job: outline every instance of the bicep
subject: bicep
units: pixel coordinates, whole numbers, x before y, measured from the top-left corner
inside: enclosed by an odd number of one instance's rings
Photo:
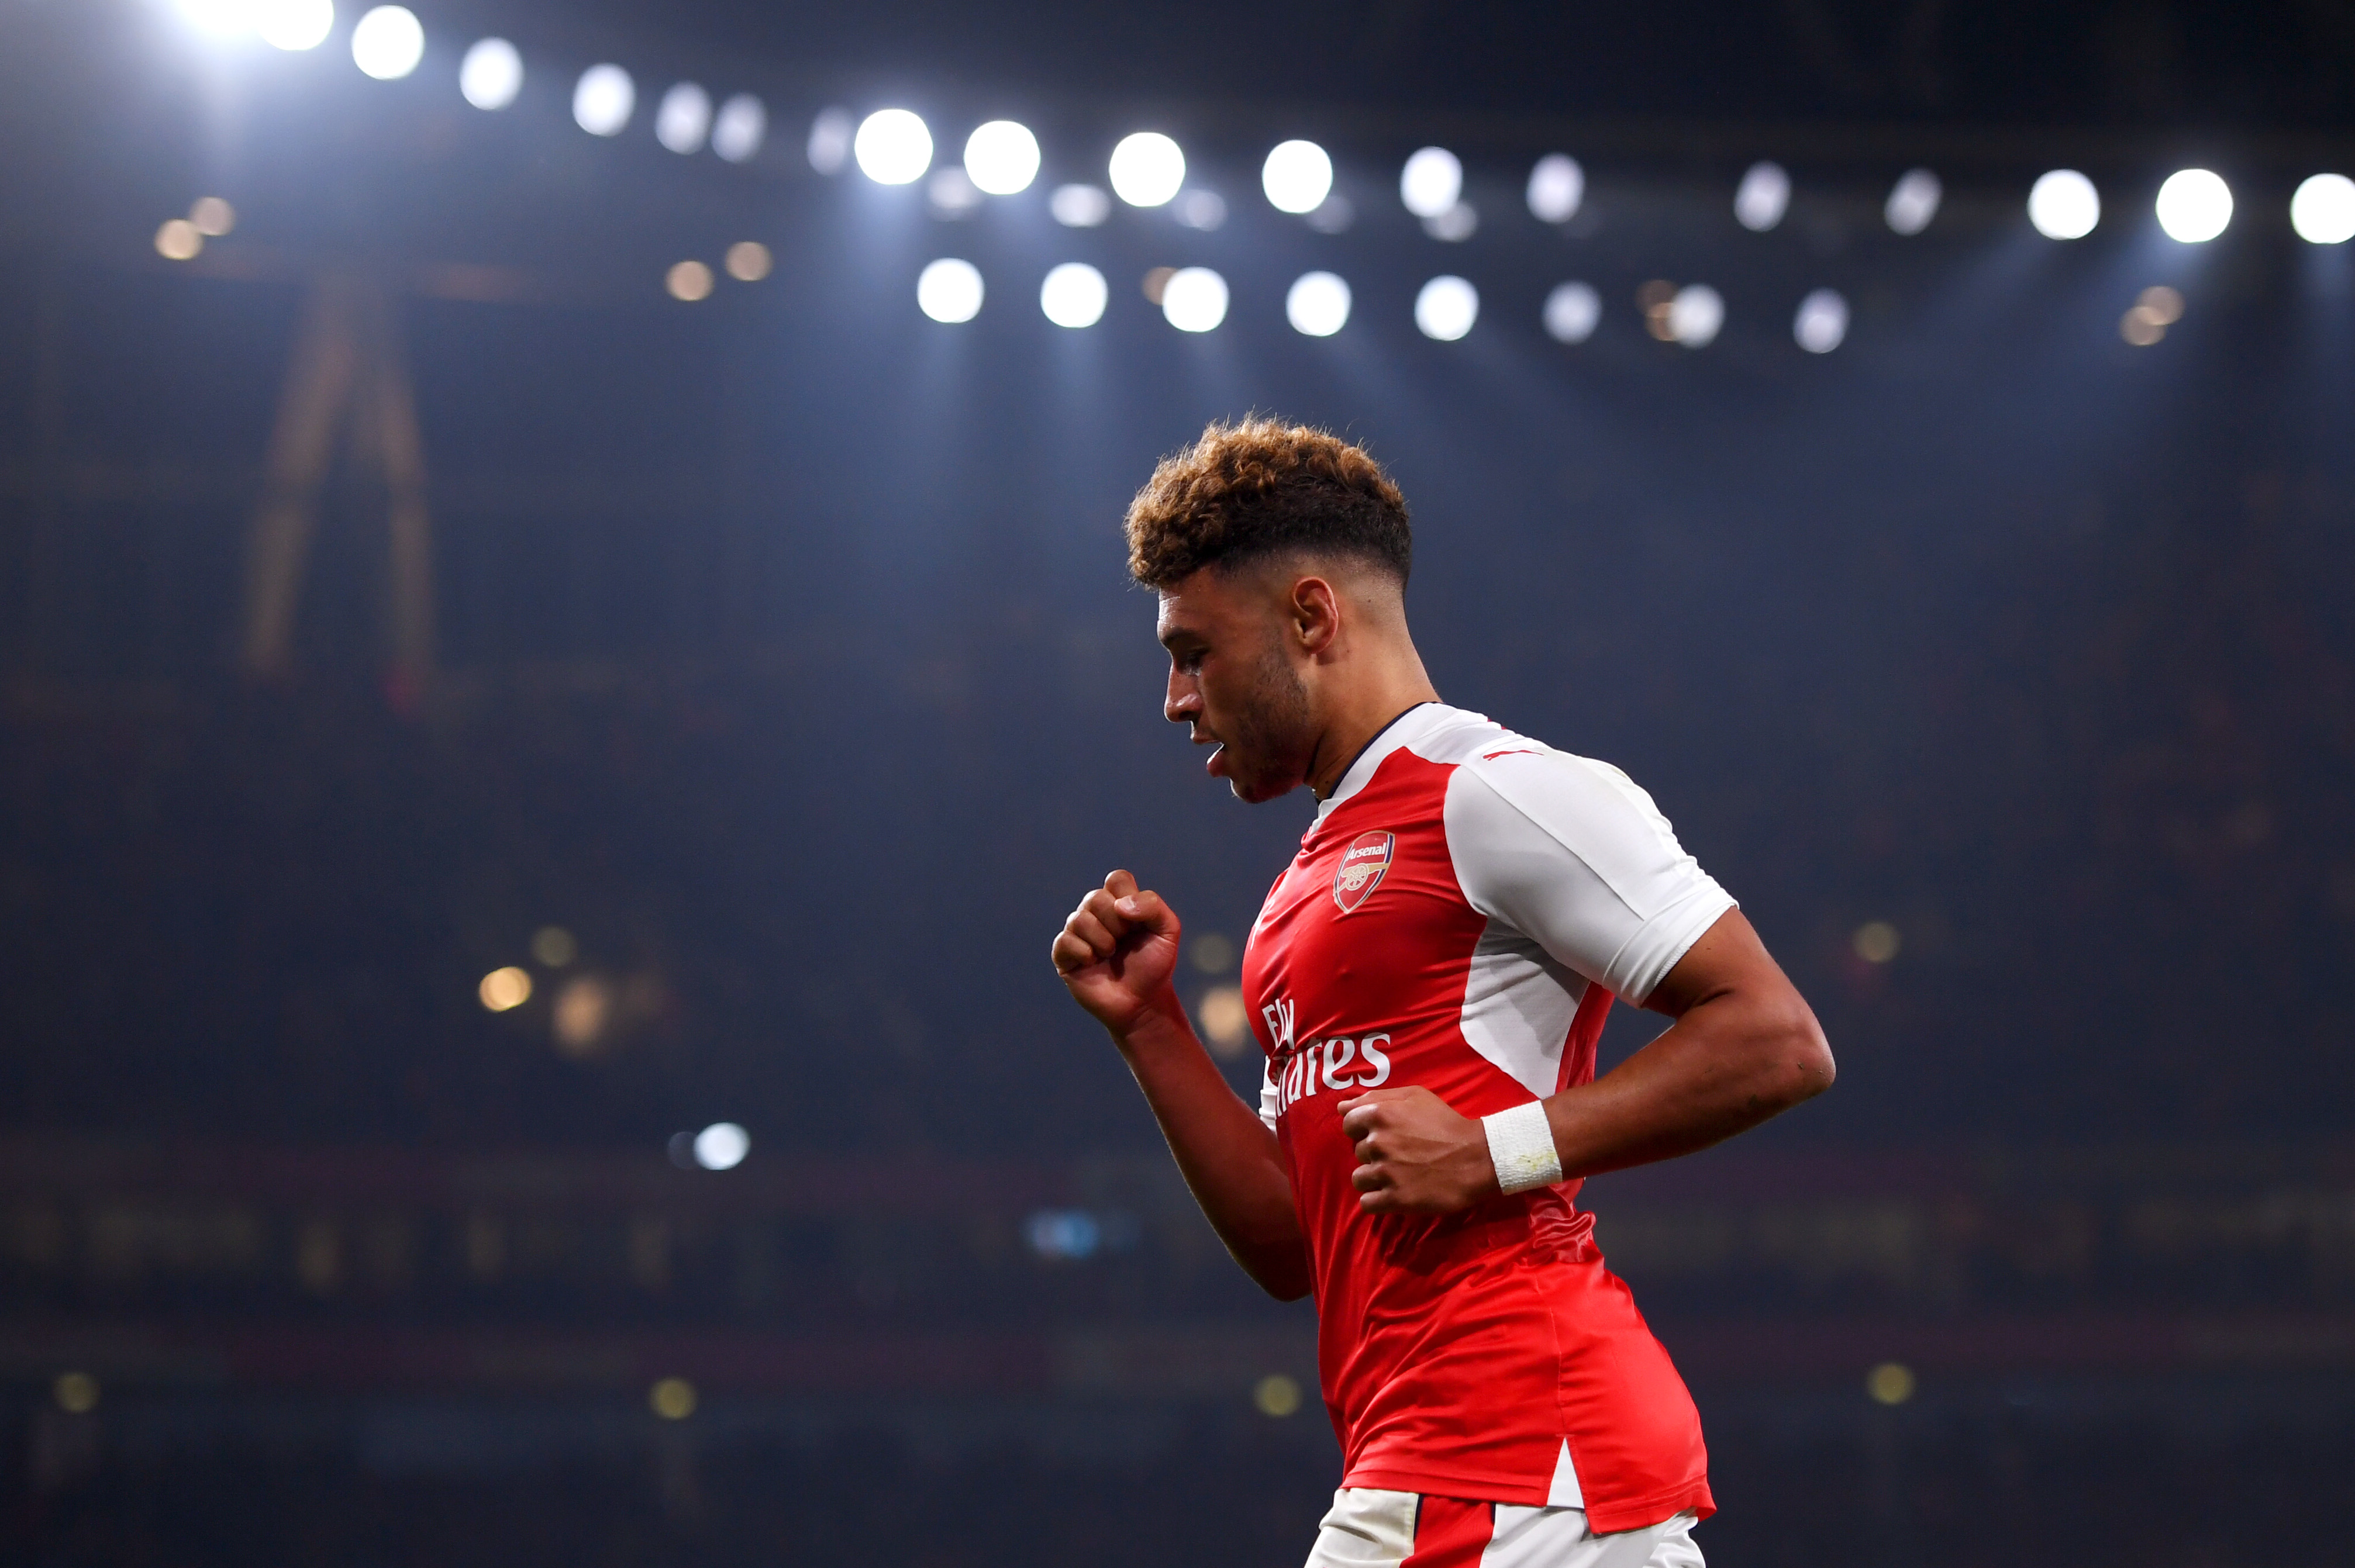
[[[1729,908],[1714,921],[1666,973],[1641,1005],[1650,1011],[1678,1019],[1700,1003],[1735,992],[1796,994],[1749,921],[1738,908]]]

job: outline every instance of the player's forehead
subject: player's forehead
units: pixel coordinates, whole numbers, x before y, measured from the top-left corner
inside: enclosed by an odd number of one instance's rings
[[[1233,620],[1241,607],[1241,597],[1225,575],[1206,567],[1157,590],[1156,637],[1166,646],[1207,641]]]

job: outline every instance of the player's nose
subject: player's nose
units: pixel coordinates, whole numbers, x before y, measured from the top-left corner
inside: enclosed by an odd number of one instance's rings
[[[1172,671],[1165,701],[1165,716],[1169,722],[1178,723],[1190,722],[1199,718],[1202,705],[1199,691],[1189,678]]]

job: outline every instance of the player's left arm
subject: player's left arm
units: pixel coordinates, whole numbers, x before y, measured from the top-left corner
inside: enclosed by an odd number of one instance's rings
[[[1548,1097],[1543,1106],[1565,1179],[1582,1177],[1692,1153],[1748,1129],[1830,1087],[1836,1073],[1832,1054],[1817,1019],[1739,909],[1729,909],[1710,926],[1650,992],[1644,1006],[1676,1020],[1667,1031],[1603,1077]],[[1353,1177],[1366,1212],[1446,1213],[1500,1191],[1485,1128],[1425,1088],[1401,1087],[1373,1090],[1344,1106],[1344,1128],[1357,1143],[1360,1162]]]

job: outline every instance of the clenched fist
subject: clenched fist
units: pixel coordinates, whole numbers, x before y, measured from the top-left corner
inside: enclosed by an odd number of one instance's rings
[[[1180,921],[1156,893],[1139,890],[1135,877],[1124,869],[1109,874],[1102,887],[1088,894],[1067,920],[1051,948],[1055,967],[1075,1000],[1117,1036],[1125,1034],[1171,988],[1180,934]]]
[[[1339,1104],[1344,1133],[1353,1141],[1359,1163],[1351,1176],[1363,1213],[1454,1213],[1499,1191],[1486,1131],[1480,1121],[1460,1115],[1431,1090],[1414,1086],[1376,1089]]]

